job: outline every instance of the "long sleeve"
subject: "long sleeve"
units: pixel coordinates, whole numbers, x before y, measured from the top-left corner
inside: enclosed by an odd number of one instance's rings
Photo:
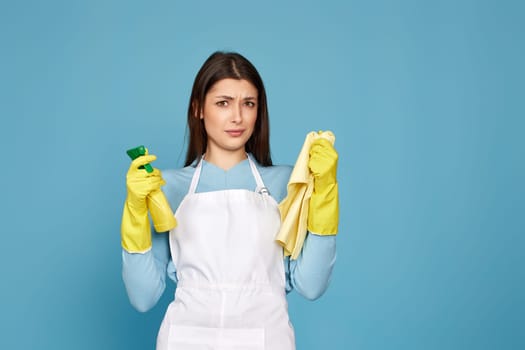
[[[336,236],[322,236],[308,233],[301,252],[297,260],[291,260],[288,256],[285,260],[285,270],[287,277],[287,293],[293,289],[306,298],[310,300],[314,300],[320,297],[328,288],[336,258]]]
[[[158,301],[165,290],[167,266],[169,262],[169,250],[168,237],[167,233],[156,234],[155,232],[152,237],[153,243],[152,249],[143,254],[137,253],[129,253],[122,249],[122,276],[131,305],[140,312],[145,312],[151,309]]]

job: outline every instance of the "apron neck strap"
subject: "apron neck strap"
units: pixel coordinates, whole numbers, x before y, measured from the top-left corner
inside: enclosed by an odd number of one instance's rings
[[[194,194],[199,180],[202,167],[202,163],[204,156],[205,155],[202,155],[197,165],[189,187],[188,194]]]
[[[254,162],[249,154],[247,155],[252,173],[255,179],[256,183],[257,186],[255,191],[262,194],[267,194],[269,193],[266,187],[265,186],[261,176]]]

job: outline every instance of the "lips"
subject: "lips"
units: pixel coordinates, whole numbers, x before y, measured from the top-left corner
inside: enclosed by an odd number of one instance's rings
[[[241,129],[237,130],[226,130],[226,133],[232,137],[237,137],[241,136],[244,132],[244,129]]]

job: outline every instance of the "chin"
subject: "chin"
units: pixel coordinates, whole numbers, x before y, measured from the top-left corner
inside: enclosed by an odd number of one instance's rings
[[[241,140],[243,141],[238,140],[235,142],[229,142],[225,148],[232,151],[237,151],[240,149],[244,150],[245,148],[245,146],[248,140]]]

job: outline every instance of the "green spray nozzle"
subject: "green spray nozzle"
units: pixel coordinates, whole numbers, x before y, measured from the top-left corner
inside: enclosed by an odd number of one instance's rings
[[[131,159],[133,160],[137,158],[146,154],[146,148],[142,145],[139,146],[128,150],[126,152]],[[138,168],[144,168],[149,173],[153,172],[153,168],[149,163],[142,166]]]

